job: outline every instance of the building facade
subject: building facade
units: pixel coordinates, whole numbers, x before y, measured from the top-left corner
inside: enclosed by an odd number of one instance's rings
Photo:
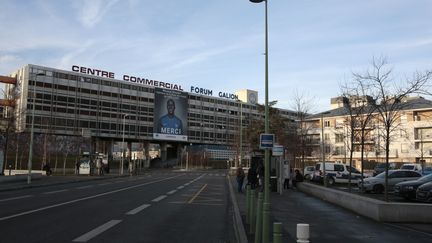
[[[402,108],[398,111],[391,129],[389,156],[389,162],[410,163],[419,163],[423,162],[427,164],[432,164],[432,101],[419,97],[411,97],[403,100]],[[349,114],[349,110],[345,107],[341,97],[332,99],[332,110],[311,116],[304,122],[303,127],[305,130],[307,145],[305,150],[306,154],[305,159],[311,162],[322,161],[323,157],[327,161],[336,161],[344,163],[348,163],[351,149],[350,143],[351,131],[349,124],[350,119],[354,116]],[[372,112],[370,120],[364,127],[364,148],[363,159],[370,168],[377,163],[385,161],[385,128],[382,123],[382,120],[377,112]],[[361,124],[356,124],[354,129],[353,164],[359,169],[361,165]],[[366,105],[372,101],[369,96],[363,99]],[[365,118],[367,114],[363,114],[356,117]]]
[[[234,159],[237,153],[233,148],[238,147],[240,129],[245,129],[252,118],[263,118],[257,110],[256,101],[257,93],[249,90],[247,98],[239,101],[238,96],[224,92],[219,92],[219,97],[212,96],[213,91],[190,86],[190,92],[183,91],[181,86],[171,83],[138,78],[123,74],[123,80],[115,79],[115,74],[111,72],[76,66],[70,71],[28,64],[1,80],[6,83],[6,96],[2,103],[14,100],[13,104],[5,105],[5,112],[12,112],[16,118],[16,128],[18,132],[30,132],[32,120],[34,116],[34,133],[39,134],[48,134],[80,137],[90,139],[92,152],[112,154],[115,143],[124,141],[130,151],[131,143],[141,143],[145,151],[150,151],[149,144],[156,144],[160,146],[162,160],[173,158],[179,158],[188,146],[201,145],[208,145],[214,159]],[[182,129],[171,129],[175,134],[159,134],[163,137],[156,136],[158,117],[154,117],[159,108],[163,114],[168,100],[177,101],[174,114],[183,120]],[[295,119],[295,113],[287,110],[281,110],[281,115],[292,120]],[[243,151],[249,151],[247,138],[243,136]],[[186,103],[179,106],[183,98]],[[165,93],[159,97],[160,92]]]

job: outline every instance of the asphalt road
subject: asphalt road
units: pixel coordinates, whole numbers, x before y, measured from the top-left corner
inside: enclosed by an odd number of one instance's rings
[[[67,184],[52,186],[0,192],[0,242],[145,242],[234,242],[235,238],[232,229],[231,205],[229,201],[229,194],[225,172],[211,172],[201,173],[167,172],[149,173],[133,177],[127,177]]]

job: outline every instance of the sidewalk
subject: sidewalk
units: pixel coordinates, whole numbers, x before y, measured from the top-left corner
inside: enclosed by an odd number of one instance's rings
[[[53,185],[57,185],[69,183],[73,183],[87,181],[108,179],[120,177],[125,177],[130,176],[127,174],[123,175],[119,175],[117,171],[117,173],[111,173],[102,175],[104,176],[92,175],[75,175],[71,174],[67,175],[57,175],[48,176],[37,174],[32,174],[31,184],[27,184],[27,175],[5,176],[0,176],[0,191],[5,191],[16,190],[26,188],[40,187]]]
[[[281,222],[283,225],[283,229],[282,242],[296,242],[295,238],[296,230],[296,223],[289,223],[288,219],[293,212],[297,212],[295,208],[287,208],[285,202],[288,201],[291,193],[298,193],[292,190],[285,190],[283,195],[279,195],[278,193],[274,192],[270,192],[270,200],[271,206],[270,223],[271,221],[270,230],[270,242],[272,242],[273,234],[273,226],[272,228],[274,222]],[[237,193],[237,184],[235,176],[230,176],[231,183],[235,194],[242,219],[244,228],[247,235],[248,242],[254,242],[255,228],[252,234],[249,230],[250,226],[246,222],[246,192],[242,193]]]

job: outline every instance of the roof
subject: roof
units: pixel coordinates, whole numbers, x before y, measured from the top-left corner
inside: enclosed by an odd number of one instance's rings
[[[430,100],[425,99],[421,97],[408,97],[401,105],[401,110],[415,110],[428,109],[432,109],[432,101]],[[319,119],[322,117],[330,117],[345,116],[349,115],[349,110],[345,107],[342,107],[338,108],[326,111],[309,116],[305,119],[310,120],[315,119]],[[369,109],[373,109],[373,107],[369,105],[369,108],[366,108],[365,111]]]

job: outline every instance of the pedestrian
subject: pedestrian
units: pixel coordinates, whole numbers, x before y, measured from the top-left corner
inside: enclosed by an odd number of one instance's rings
[[[264,175],[265,171],[264,171],[265,169],[262,161],[261,160],[257,168],[258,180],[261,193],[262,191],[263,193],[264,185]]]
[[[46,175],[49,176],[52,174],[52,171],[49,164],[47,163],[45,163],[43,167],[43,171],[44,169],[46,171]]]
[[[241,193],[242,193],[243,182],[245,177],[245,174],[243,169],[241,166],[237,168],[236,179],[237,179],[238,187],[238,192]]]
[[[290,187],[290,179],[291,175],[290,173],[290,169],[289,165],[284,165],[284,169],[283,173],[284,177],[284,189],[289,189]]]
[[[295,178],[294,176],[292,183],[293,181],[293,188],[295,187],[296,189],[297,183],[298,182],[302,182],[304,178],[303,177],[303,176],[297,168],[295,171]]]
[[[248,171],[247,179],[248,181],[249,186],[250,184],[251,189],[255,189],[257,186],[258,179],[257,177],[256,168],[251,166]]]
[[[101,158],[98,158],[96,162],[97,172],[97,173],[99,176],[103,175],[102,160]]]

